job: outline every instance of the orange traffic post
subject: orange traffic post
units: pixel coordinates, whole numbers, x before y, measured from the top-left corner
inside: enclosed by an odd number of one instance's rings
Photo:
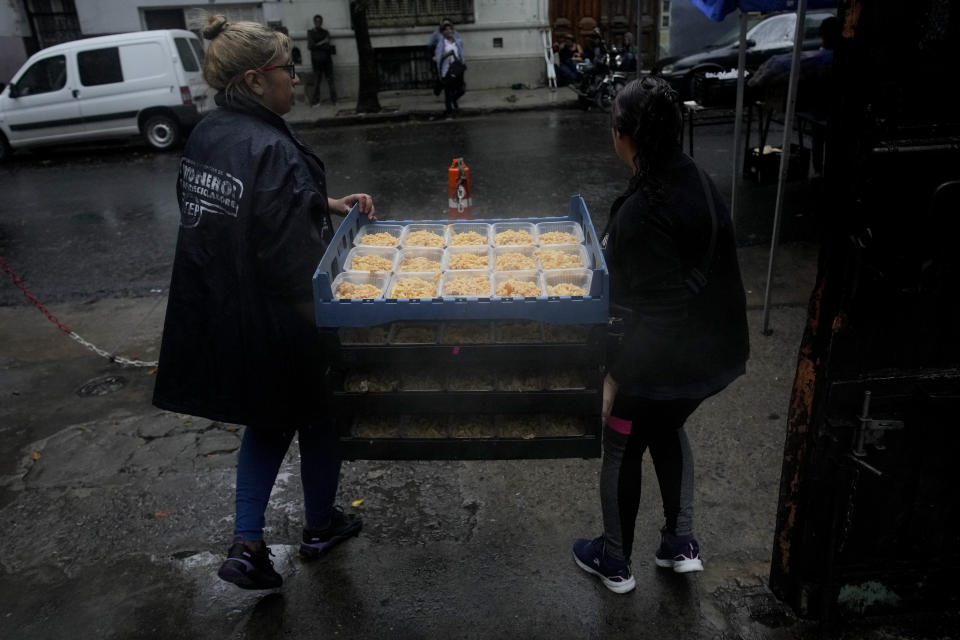
[[[452,159],[448,173],[449,195],[449,219],[472,219],[472,202],[470,184],[469,170],[462,157]]]

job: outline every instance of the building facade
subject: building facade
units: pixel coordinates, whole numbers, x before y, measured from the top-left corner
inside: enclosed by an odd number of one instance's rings
[[[371,42],[377,54],[381,90],[428,88],[433,84],[433,71],[427,44],[442,18],[452,19],[462,39],[468,68],[467,83],[472,88],[490,88],[516,85],[542,86],[547,78],[542,34],[549,26],[549,0],[370,0],[368,14]],[[0,19],[5,26],[8,22],[3,10],[22,25],[17,33],[0,32],[11,44],[12,54],[4,57],[12,67],[0,81],[5,82],[31,53],[50,44],[46,26],[30,16],[51,9],[70,8],[79,28],[76,38],[158,28],[185,28],[199,31],[208,12],[221,13],[231,20],[250,20],[286,29],[301,54],[299,69],[304,80],[311,81],[310,61],[305,39],[315,14],[321,14],[336,50],[334,69],[339,95],[348,98],[356,94],[358,78],[358,57],[347,0],[196,0],[186,3],[181,0],[0,0]]]

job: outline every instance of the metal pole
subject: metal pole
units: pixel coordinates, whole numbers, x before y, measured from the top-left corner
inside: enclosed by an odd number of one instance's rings
[[[745,85],[745,71],[746,35],[748,22],[746,13],[740,9],[739,20],[740,28],[738,66],[737,91],[735,114],[733,171],[732,176],[730,213],[732,223],[735,223],[736,217],[737,189],[740,175],[742,170],[743,146],[742,124],[744,103]]]
[[[783,139],[777,192],[765,290],[762,331],[764,335],[769,335],[773,332],[769,329],[770,298],[773,274],[781,222],[784,187],[790,155],[790,146],[792,139],[796,96],[800,71],[800,55],[802,47],[807,0],[799,0],[797,8],[793,50],[785,113]]]
[[[637,0],[636,19],[636,28],[637,30],[635,43],[636,55],[635,54],[636,62],[636,69],[637,77],[640,78],[642,67],[642,52],[640,44],[641,44],[641,28],[642,23],[641,10],[641,0]]]

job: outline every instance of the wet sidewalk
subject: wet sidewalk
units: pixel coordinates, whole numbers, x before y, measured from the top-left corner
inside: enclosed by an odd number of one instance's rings
[[[412,120],[436,120],[445,118],[443,93],[436,97],[431,90],[410,90],[406,91],[383,91],[377,94],[382,111],[378,113],[356,113],[356,97],[341,98],[335,105],[326,100],[313,107],[307,104],[302,94],[298,96],[298,102],[284,118],[294,126],[331,126]],[[569,88],[528,87],[524,85],[514,89],[508,88],[477,90],[468,90],[459,101],[459,117],[471,116],[503,112],[577,108],[577,95]]]

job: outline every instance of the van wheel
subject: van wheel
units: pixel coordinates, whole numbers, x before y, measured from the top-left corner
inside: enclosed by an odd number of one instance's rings
[[[176,120],[169,116],[160,114],[149,117],[146,121],[143,127],[143,134],[147,143],[156,150],[164,150],[171,149],[179,143],[181,136],[179,125]]]
[[[0,163],[6,162],[10,160],[13,152],[4,134],[0,131]]]

